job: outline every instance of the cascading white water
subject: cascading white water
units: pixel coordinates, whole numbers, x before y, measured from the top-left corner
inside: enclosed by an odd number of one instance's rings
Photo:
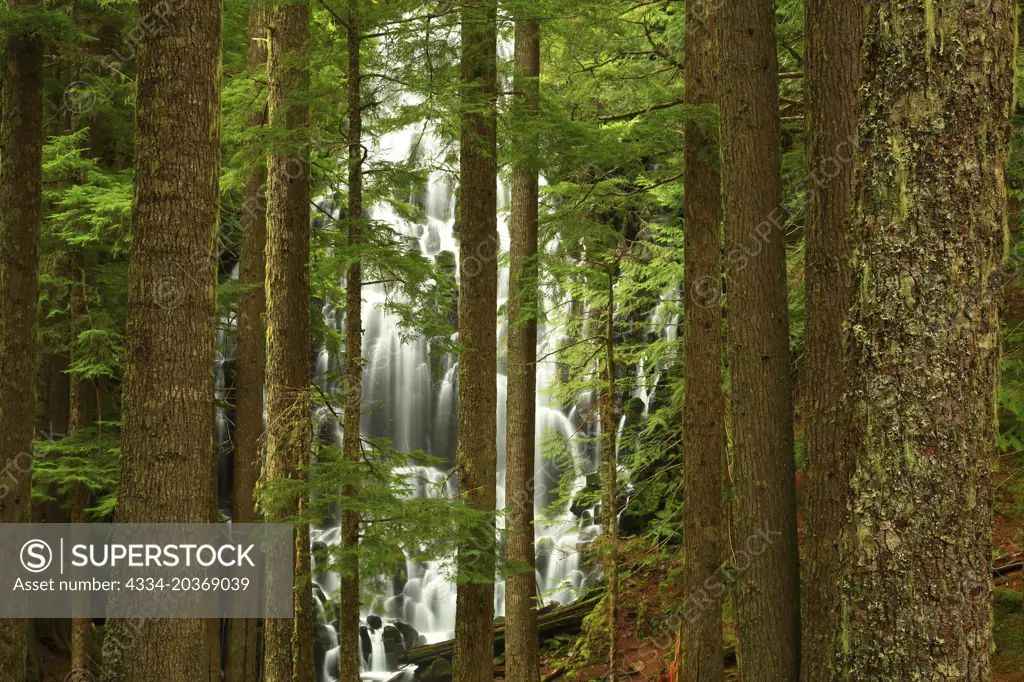
[[[567,411],[545,391],[559,379],[553,352],[568,340],[556,329],[540,329],[537,371],[535,486],[536,579],[542,600],[566,604],[578,597],[590,574],[580,560],[580,548],[602,531],[594,507],[579,508],[564,502],[557,507],[559,481],[568,469],[575,473],[570,499],[587,486],[587,476],[597,471],[602,457],[593,391],[584,392]],[[363,287],[364,371],[361,431],[365,436],[389,439],[398,451],[422,450],[454,467],[458,417],[457,393],[458,357],[447,354],[431,372],[428,342],[422,339],[402,340],[398,319],[384,308],[389,293],[381,283]],[[363,609],[365,636],[361,638],[364,680],[409,680],[411,671],[395,672],[394,639],[388,640],[385,630],[400,621],[419,632],[415,643],[402,639],[403,646],[451,639],[454,631],[456,590],[451,557],[435,561],[408,560],[401,576],[373,576],[374,584],[388,587]],[[371,219],[388,224],[424,255],[457,264],[458,242],[455,232],[456,187],[442,171],[433,171],[424,187],[409,199],[423,209],[422,219],[410,222],[385,203],[371,208]],[[384,135],[374,141],[370,158],[399,163],[414,155],[424,167],[440,167],[443,147],[430,129],[419,123]],[[217,442],[222,444],[220,482],[230,481],[229,421],[222,407],[235,354],[231,334],[219,334],[217,366]],[[415,497],[457,497],[456,479],[440,468],[414,465],[407,472]],[[335,682],[338,677],[338,643],[336,629],[320,608],[317,626],[318,682]],[[497,382],[497,508],[505,506],[505,471],[506,377],[499,374]],[[641,361],[637,374],[649,380],[639,382],[631,396],[643,403],[644,416],[654,399],[661,368],[652,365],[649,376]],[[339,389],[328,380],[328,369],[338,361],[322,348],[312,362],[313,381],[332,394]],[[337,599],[339,576],[319,571],[314,577],[318,604]],[[670,339],[675,337],[679,317],[662,304],[651,313],[650,322]],[[554,434],[561,437],[573,461],[568,465],[545,458],[544,445]],[[311,541],[336,546],[341,539],[337,526],[311,530]],[[321,433],[341,445],[342,434],[339,424],[320,414]],[[508,270],[500,269],[498,307],[508,299]],[[504,583],[495,585],[495,615],[502,616],[505,610]],[[545,304],[550,309],[563,304],[555,287],[544,287]],[[339,329],[334,305],[327,301],[322,308],[326,324]],[[501,248],[507,250],[509,242],[506,214],[499,212]],[[628,419],[623,414],[618,426],[617,458]],[[508,202],[508,191],[499,181],[499,208]],[[506,332],[504,322],[499,320],[499,344]],[[231,317],[221,320],[224,330],[235,323]],[[221,500],[228,500],[230,492],[222,487]]]
[[[362,427],[364,436],[390,439],[396,449],[406,451],[421,449],[453,466],[457,434],[457,356],[443,357],[439,379],[431,378],[427,342],[421,339],[401,341],[398,318],[384,310],[385,284],[365,285],[363,316],[365,364]],[[544,456],[543,442],[554,433],[563,437],[575,460],[571,468],[577,472],[575,491],[585,486],[585,476],[596,469],[595,457],[573,436],[586,432],[576,411],[567,415],[543,390],[555,381],[557,366],[551,358],[538,364],[537,437],[535,496],[538,588],[544,601],[566,603],[576,598],[587,579],[579,560],[579,547],[599,531],[590,509],[577,518],[568,508],[550,509],[557,497],[556,488],[565,468]],[[434,642],[453,637],[456,592],[450,559],[437,561],[407,561],[404,579],[386,580],[387,590],[364,608],[363,619],[375,614],[387,622],[403,621],[419,631],[421,641]],[[407,221],[384,203],[370,210],[372,219],[387,223],[429,258],[447,252],[446,257],[457,261],[458,243],[455,233],[455,188],[442,171],[432,172],[423,191],[414,198],[425,214],[420,222]],[[442,154],[441,143],[423,126],[412,126],[381,136],[372,150],[373,157],[390,162],[405,161],[412,153],[429,164]],[[417,497],[440,495],[442,486],[446,497],[456,497],[455,480],[440,469],[422,466],[409,471]],[[498,455],[497,508],[505,505],[505,417],[506,377],[498,375]],[[376,640],[383,632],[371,633],[372,654],[367,677],[376,677],[384,649]],[[562,340],[555,330],[541,330],[539,356],[549,354]],[[333,545],[340,539],[337,528],[313,530],[313,540]],[[327,596],[337,592],[337,576],[323,575],[316,580]],[[499,307],[508,296],[508,272],[504,267],[499,275]],[[495,614],[504,615],[504,585],[500,581],[495,588]],[[504,212],[498,215],[502,249],[508,249],[507,221]],[[324,350],[316,362],[320,377],[331,361]],[[499,182],[499,208],[508,202],[508,191]],[[499,324],[499,339],[505,335],[504,323]],[[334,428],[334,436],[340,444],[340,429]]]
[[[557,506],[559,481],[568,469],[575,473],[570,499],[587,485],[587,475],[596,472],[600,461],[599,430],[593,416],[596,396],[587,391],[566,411],[544,390],[557,382],[558,368],[552,352],[568,340],[556,329],[540,329],[537,371],[535,486],[536,580],[544,603],[568,603],[578,597],[590,574],[580,563],[580,548],[602,531],[594,508],[573,508],[567,502]],[[388,293],[382,283],[363,287],[364,368],[362,432],[365,436],[390,439],[398,451],[422,450],[454,467],[458,417],[457,393],[458,357],[447,354],[431,372],[428,342],[422,339],[402,340],[398,318],[384,309]],[[453,579],[453,558],[434,561],[407,560],[403,576],[373,577],[374,582],[388,587],[362,609],[365,635],[361,640],[364,680],[410,680],[411,671],[392,672],[396,658],[389,650],[385,629],[400,620],[418,630],[418,643],[442,641],[454,636],[456,588]],[[455,233],[456,187],[444,172],[433,171],[424,187],[409,200],[422,208],[422,219],[409,222],[386,203],[370,208],[371,219],[388,224],[424,255],[458,264],[458,239]],[[371,159],[400,163],[414,156],[425,167],[441,167],[444,149],[429,127],[418,124],[385,134],[372,142]],[[235,350],[232,335],[224,332],[235,323],[232,315],[221,320],[216,367],[217,409],[217,439],[221,447],[221,501],[230,500],[230,421],[222,406],[229,400]],[[457,497],[457,481],[443,469],[417,465],[407,471],[415,497]],[[338,677],[338,641],[335,623],[329,623],[321,607],[316,628],[319,682],[335,682]],[[499,374],[497,382],[497,508],[505,506],[505,473],[506,377]],[[328,370],[337,360],[321,348],[310,363],[313,381],[332,394],[341,389],[328,379]],[[340,582],[337,575],[319,571],[314,577],[318,604],[337,599]],[[561,437],[573,461],[567,465],[545,457],[543,444],[554,434]],[[311,530],[311,540],[337,546],[341,538],[337,526]],[[318,416],[321,433],[341,445],[341,427],[326,415]],[[495,585],[495,616],[504,615],[506,598],[502,581]],[[509,239],[506,213],[500,210],[498,226],[502,249],[508,251]],[[502,267],[499,274],[499,308],[508,298],[508,270]],[[325,324],[341,329],[333,303],[323,305]],[[554,287],[544,287],[545,304],[550,308],[563,303]],[[499,210],[508,203],[508,190],[499,182]],[[372,615],[383,619],[378,628],[366,627]],[[638,390],[634,395],[647,405],[651,396]],[[504,321],[499,321],[499,345],[506,333]]]
[[[372,630],[372,628],[369,632],[370,635],[371,649],[369,672],[374,673],[384,673],[388,672],[387,658],[384,646],[383,635],[383,629]]]

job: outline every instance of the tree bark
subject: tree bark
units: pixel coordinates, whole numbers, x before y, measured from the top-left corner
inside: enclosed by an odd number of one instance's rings
[[[269,481],[302,484],[304,476],[299,467],[308,463],[312,444],[310,385],[310,310],[309,289],[310,185],[307,136],[309,119],[308,97],[308,44],[310,17],[308,4],[274,4],[269,15],[269,108],[271,125],[288,133],[287,144],[274,150],[268,159],[267,222],[267,442],[266,475]],[[264,629],[264,679],[268,682],[312,682],[315,678],[313,658],[313,615],[310,579],[310,545],[307,524],[295,524],[295,589],[293,619],[266,619]],[[271,520],[293,520],[305,507],[301,494],[294,501],[273,503],[267,513]]]
[[[43,39],[37,35],[9,33],[4,44],[0,125],[0,523],[24,523],[29,521],[31,510],[31,478],[35,400],[33,380],[26,380],[26,368],[35,368],[38,289],[38,257],[41,216],[41,185],[43,129]],[[27,627],[25,620],[0,620],[0,682],[23,682],[26,673]],[[28,0],[9,0],[10,11],[38,3]]]
[[[362,453],[360,422],[362,395],[362,270],[359,258],[354,258],[348,269],[346,277],[346,360],[344,412],[343,453],[350,467],[350,479],[342,490],[343,504],[354,504],[360,495],[359,473]],[[349,117],[348,140],[348,239],[350,250],[358,249],[361,239],[363,210],[361,69],[360,52],[360,0],[349,0],[348,25],[348,101]],[[341,575],[339,629],[339,662],[340,682],[360,682],[360,588],[359,555],[360,513],[348,509],[341,517],[343,564]]]
[[[805,330],[803,420],[805,424],[804,549],[801,606],[802,623],[801,674],[802,682],[831,682],[847,679],[841,663],[844,629],[840,586],[848,573],[849,561],[845,539],[848,522],[854,458],[848,439],[849,420],[843,396],[847,386],[842,358],[843,324],[850,301],[850,272],[848,236],[852,204],[853,158],[856,147],[862,8],[855,3],[838,3],[827,0],[805,0],[806,50],[805,79],[807,110],[806,179],[807,205],[805,259],[807,325]]]
[[[72,618],[71,623],[71,635],[70,639],[71,657],[71,671],[90,671],[91,665],[89,655],[89,635],[92,623],[91,619],[85,618]],[[72,493],[70,523],[86,523],[85,510],[89,500],[88,491],[80,486],[76,486]],[[72,376],[72,383],[77,380]],[[88,678],[84,674],[79,677]],[[81,600],[80,596],[75,598]]]
[[[71,282],[70,309],[72,336],[72,345],[82,330],[87,314],[85,292],[85,272],[84,255],[81,248],[73,247],[69,256],[69,269],[68,278]],[[86,618],[71,618],[71,670],[76,671],[89,671],[90,667],[88,651],[91,620]],[[69,374],[69,434],[73,434],[86,426],[87,401],[85,392],[87,387],[79,374]],[[70,504],[69,523],[80,524],[87,522],[85,512],[90,499],[89,489],[77,482],[70,491]],[[77,593],[74,598],[81,604],[83,599]],[[72,350],[72,360],[76,359]]]
[[[460,354],[458,377],[459,394],[458,441],[456,456],[460,490],[469,508],[492,514],[496,506],[497,430],[497,286],[498,282],[497,185],[496,178],[497,0],[480,0],[461,6],[461,107],[459,204],[460,210],[460,256],[459,335],[464,351]],[[459,580],[456,609],[454,669],[454,682],[489,682],[492,678],[492,636],[494,612],[494,571],[495,529],[492,523],[473,529],[472,537],[464,540],[457,561]]]
[[[614,289],[616,265],[608,265],[607,305],[602,315],[604,324],[602,332],[604,347],[604,380],[599,389],[599,410],[602,436],[601,443],[602,524],[605,546],[603,556],[603,566],[608,592],[607,622],[609,650],[608,660],[609,664],[608,682],[615,682],[620,671],[616,668],[618,617],[618,573],[617,550],[618,543],[617,462],[617,423],[615,409],[616,385],[614,341]]]
[[[692,119],[685,128],[685,177],[684,289],[687,293],[684,324],[685,392],[683,415],[684,496],[683,516],[685,561],[683,591],[685,617],[682,626],[680,679],[684,682],[722,682],[723,676],[722,598],[725,588],[718,579],[722,558],[721,541],[723,525],[722,466],[725,442],[725,403],[722,385],[722,280],[720,212],[721,192],[716,131]],[[686,104],[697,108],[716,105],[718,88],[715,12],[709,10],[710,0],[687,3],[684,71]]]
[[[796,530],[795,489],[786,270],[785,217],[781,202],[780,132],[774,0],[734,0],[721,6],[720,65],[724,215],[727,258],[728,324],[735,495],[734,541],[738,550],[749,556],[749,564],[738,574],[736,608],[740,662],[745,682],[795,682],[799,672],[799,573]]]
[[[238,300],[238,329],[236,353],[233,504],[232,518],[235,523],[255,523],[259,518],[255,506],[255,491],[261,468],[260,443],[264,428],[264,385],[266,357],[264,316],[266,309],[265,285],[266,269],[266,202],[265,197],[266,167],[265,163],[248,172],[245,181],[240,223],[240,247],[239,282],[243,288]],[[227,626],[226,682],[256,682],[258,675],[258,619],[230,619]],[[265,71],[267,58],[266,35],[266,8],[258,2],[249,14],[247,68],[255,72]],[[265,117],[262,108],[250,115],[248,122],[251,127],[264,125]]]
[[[141,0],[140,16],[160,16],[160,30],[149,33],[139,46],[135,148],[135,186],[129,283],[119,488],[115,519],[119,523],[207,523],[210,515],[210,464],[213,452],[210,428],[214,411],[213,378],[216,264],[214,240],[219,218],[220,60],[221,4],[207,0],[185,0],[170,14],[158,0]],[[210,637],[206,621],[197,619],[147,619],[138,624],[123,620],[107,621],[104,680],[204,679],[209,673],[204,652]]]
[[[990,679],[991,555],[991,478],[995,462],[996,400],[1000,359],[1000,302],[1008,214],[1005,177],[1010,138],[1016,38],[1016,4],[1006,0],[982,3],[965,0],[894,2],[868,0],[862,50],[861,111],[851,239],[853,301],[846,321],[856,467],[853,482],[852,576],[843,597],[848,620],[850,678],[862,682],[911,679],[977,682]]]
[[[510,229],[510,266],[508,301],[508,369],[506,425],[506,504],[508,509],[506,555],[509,563],[523,566],[525,570],[517,571],[506,578],[506,665],[508,682],[539,682],[539,639],[537,619],[537,584],[535,566],[534,494],[536,427],[537,312],[540,304],[538,289],[538,210],[539,190],[536,141],[526,127],[528,118],[536,116],[539,105],[540,39],[538,21],[517,17],[515,35],[515,63],[514,98],[523,116],[521,142],[512,171],[512,207]]]

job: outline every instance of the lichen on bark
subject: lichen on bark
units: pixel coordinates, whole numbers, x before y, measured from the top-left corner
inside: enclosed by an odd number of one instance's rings
[[[996,438],[995,403],[1000,351],[1001,260],[1005,249],[1007,210],[1005,178],[1013,94],[1016,6],[1007,0],[979,3],[969,0],[869,0],[862,49],[861,116],[852,231],[854,301],[846,319],[846,337],[856,470],[853,480],[852,574],[843,591],[850,676],[866,682],[899,679],[981,681],[989,679],[991,475]]]

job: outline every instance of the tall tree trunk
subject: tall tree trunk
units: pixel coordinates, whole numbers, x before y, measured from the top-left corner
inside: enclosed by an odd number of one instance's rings
[[[309,462],[311,447],[309,254],[310,226],[308,144],[308,41],[310,17],[308,3],[276,4],[270,10],[269,112],[271,124],[289,132],[288,147],[275,149],[268,159],[267,222],[267,449],[266,474],[269,481],[302,481],[301,467]],[[265,682],[311,682],[315,678],[312,641],[313,618],[308,525],[295,524],[295,587],[293,619],[266,619],[264,629]],[[287,504],[274,503],[267,518],[282,520],[296,517],[305,506],[301,497]]]
[[[38,347],[35,352],[35,368],[33,382],[35,400],[34,405],[34,431],[36,435],[43,434],[57,438],[61,432],[57,430],[51,405],[56,391],[53,386],[55,376],[59,371],[57,357],[47,352],[45,347]],[[39,302],[37,306],[37,335],[45,334],[48,326],[54,323],[50,315],[55,287],[51,285],[43,285],[36,291]],[[52,274],[53,262],[40,261],[37,276],[41,278]],[[34,508],[31,516],[36,517]]]
[[[92,623],[91,619],[85,618],[72,618],[71,623],[71,635],[70,639],[71,657],[71,670],[88,672],[91,667],[89,655],[89,635]],[[87,523],[85,512],[90,497],[87,489],[80,485],[76,485],[71,494],[71,510],[69,518],[70,523],[77,524]],[[73,423],[84,415],[84,397],[80,393],[77,400],[72,403],[72,413],[71,417]],[[72,375],[71,380],[73,398],[76,390],[75,384],[81,384],[81,380]],[[76,594],[75,599],[81,603],[81,597]]]
[[[232,518],[235,523],[252,523],[258,521],[255,505],[255,490],[260,471],[260,440],[263,434],[264,401],[265,349],[266,208],[265,199],[266,165],[260,164],[246,175],[240,222],[241,243],[240,248],[239,281],[243,288],[238,304],[238,330],[236,355],[233,505]],[[226,682],[256,682],[258,675],[258,619],[230,619],[227,625],[227,645]],[[266,8],[258,1],[249,14],[247,68],[255,72],[265,70],[267,58],[266,35]],[[249,116],[248,124],[253,127],[265,124],[262,108]]]
[[[207,478],[213,451],[210,426],[214,409],[213,378],[216,264],[213,242],[219,219],[220,57],[221,4],[207,0],[186,0],[168,15],[158,0],[141,0],[140,16],[163,12],[160,31],[149,34],[139,45],[135,150],[135,188],[128,293],[128,313],[119,488],[115,519],[118,523],[205,523],[209,520],[211,487]],[[143,621],[137,634],[127,620],[108,622],[106,646],[112,648],[103,677],[114,680],[203,679],[208,673],[204,651],[209,638],[206,621],[195,619],[151,619]]]
[[[924,0],[896,5],[886,0],[868,0],[862,54],[860,141],[851,232],[853,301],[846,321],[856,466],[853,483],[852,577],[844,594],[848,621],[850,679],[866,682],[915,679],[978,682],[990,679],[991,555],[991,477],[995,459],[996,401],[1000,355],[1001,264],[1007,232],[1006,168],[1011,129],[1017,4],[1010,1]]]
[[[85,618],[72,618],[71,623],[70,643],[71,655],[71,670],[89,672],[91,667],[89,652],[90,634],[92,623],[91,619]],[[85,511],[89,501],[89,495],[88,490],[81,486],[76,486],[72,492],[70,523],[87,523]],[[73,411],[77,411],[72,403],[72,420],[76,419]],[[82,597],[76,594],[75,599],[81,603]],[[83,679],[88,679],[88,675],[83,674],[78,676]],[[72,376],[70,380],[74,383],[79,380]]]
[[[84,254],[80,248],[73,247],[69,256],[69,269],[68,278],[71,282],[70,303],[71,328],[73,345],[83,328],[87,314],[85,292],[85,271]],[[69,374],[69,435],[86,427],[87,398],[86,393],[87,387],[79,374]],[[88,650],[91,620],[86,618],[72,618],[71,623],[71,669],[85,671],[90,669]],[[75,524],[87,523],[85,512],[90,498],[89,490],[79,482],[71,488],[69,522]],[[75,595],[78,603],[83,604],[79,595]],[[75,360],[74,350],[70,359]]]
[[[362,273],[360,260],[356,257],[348,268],[346,279],[346,360],[344,412],[343,453],[351,468],[349,475],[353,477],[342,490],[343,504],[352,505],[359,499],[360,489],[359,473],[362,453],[360,423],[362,395],[362,303],[361,299]],[[359,555],[360,515],[356,510],[346,510],[341,519],[343,558],[341,577],[339,627],[339,682],[360,682],[360,616]],[[362,228],[362,134],[360,38],[360,0],[349,0],[348,25],[348,103],[349,117],[348,140],[348,243],[354,254],[359,247]]]
[[[720,33],[720,85],[725,236],[727,255],[727,305],[736,509],[734,535],[737,564],[747,566],[738,573],[736,603],[740,663],[745,682],[796,682],[800,670],[799,571],[796,526],[792,413],[785,246],[785,214],[781,204],[780,131],[774,0],[733,0],[722,5]]]
[[[497,287],[498,281],[497,184],[496,180],[497,0],[478,0],[461,6],[461,71],[462,89],[460,147],[460,272],[459,325],[460,341],[465,350],[460,355],[458,378],[459,402],[457,460],[459,487],[469,508],[492,514],[496,506],[497,366]],[[454,660],[454,682],[490,682],[493,678],[494,558],[495,532],[493,524],[486,524],[459,550]]]
[[[602,527],[606,542],[603,558],[603,566],[608,592],[608,605],[607,622],[609,641],[609,672],[606,679],[610,682],[616,682],[618,671],[616,665],[619,600],[617,549],[618,542],[617,463],[617,427],[615,409],[616,386],[614,340],[614,294],[615,266],[609,266],[608,273],[607,306],[603,313],[604,328],[602,332],[604,347],[604,381],[599,390],[599,409],[602,438],[601,474],[603,494],[602,507]]]
[[[9,33],[4,44],[0,125],[0,523],[24,523],[29,521],[35,401],[33,382],[26,379],[25,369],[35,366],[38,290],[38,256],[41,215],[41,190],[43,122],[43,40],[39,35]],[[0,682],[23,682],[26,672],[26,620],[0,620]],[[36,3],[31,0],[8,0],[11,11]]]
[[[854,456],[846,438],[849,424],[843,400],[847,385],[842,358],[842,327],[850,301],[848,232],[852,205],[853,157],[856,147],[861,26],[864,9],[855,3],[838,3],[827,0],[805,0],[807,135],[807,204],[805,261],[808,318],[805,335],[803,420],[806,426],[804,498],[804,550],[801,612],[802,616],[801,679],[805,682],[831,682],[847,678],[840,662],[844,633],[840,587],[850,565],[844,538],[849,520],[850,488]]]
[[[222,624],[227,622],[227,619],[213,618],[207,618],[205,622],[206,632],[206,678],[208,682],[221,682],[223,650],[222,645]],[[218,474],[219,446],[215,443],[209,462],[210,477],[209,475],[208,515],[207,522],[212,524],[220,522],[220,514],[218,484]],[[216,434],[216,411],[211,416],[210,423],[211,433]]]
[[[508,510],[506,553],[508,561],[528,568],[506,578],[506,665],[508,682],[539,682],[539,637],[537,621],[537,584],[535,572],[534,484],[536,406],[537,316],[539,301],[537,252],[538,248],[538,203],[539,195],[537,143],[527,126],[527,120],[536,116],[539,106],[540,39],[538,22],[528,18],[517,18],[515,30],[515,98],[522,115],[522,146],[517,150],[512,172],[512,207],[510,231],[510,273],[508,299],[508,368],[506,434],[506,495]]]
[[[68,418],[70,409],[68,378],[65,372],[69,364],[66,354],[54,352],[44,344],[37,344],[34,350],[34,370],[32,379],[34,395],[34,435],[36,439],[58,440],[68,433]],[[58,305],[58,288],[50,283],[42,283],[47,279],[54,279],[67,274],[58,268],[62,265],[52,258],[40,257],[37,275],[41,283],[37,290],[36,322],[36,339],[42,339],[58,325],[67,325],[66,316],[62,313],[63,305]],[[49,484],[46,493],[56,499],[50,500],[31,499],[28,523],[66,522],[63,500],[57,500],[59,485]],[[31,679],[42,662],[39,638],[33,623],[29,623],[28,675]],[[0,469],[0,479],[9,484],[10,475],[29,475],[30,459],[27,455],[5,475]]]
[[[722,598],[726,588],[719,579],[723,525],[722,468],[725,440],[725,405],[722,384],[722,354],[720,177],[715,130],[692,119],[685,128],[685,196],[684,289],[686,293],[684,335],[685,394],[683,417],[684,494],[683,522],[685,567],[683,589],[685,619],[682,625],[682,651],[684,658],[679,668],[683,682],[721,682],[724,676],[722,622]],[[706,6],[715,0],[687,3],[684,71],[686,104],[697,107],[717,104],[717,47],[713,12]]]

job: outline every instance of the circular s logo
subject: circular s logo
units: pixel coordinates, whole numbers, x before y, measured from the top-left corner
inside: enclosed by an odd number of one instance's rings
[[[63,682],[96,682],[96,678],[90,671],[82,669],[76,669],[69,672],[64,678]]]
[[[46,570],[52,562],[52,550],[46,542],[39,540],[30,540],[23,545],[20,554],[21,563],[25,569],[32,573],[39,573]]]

